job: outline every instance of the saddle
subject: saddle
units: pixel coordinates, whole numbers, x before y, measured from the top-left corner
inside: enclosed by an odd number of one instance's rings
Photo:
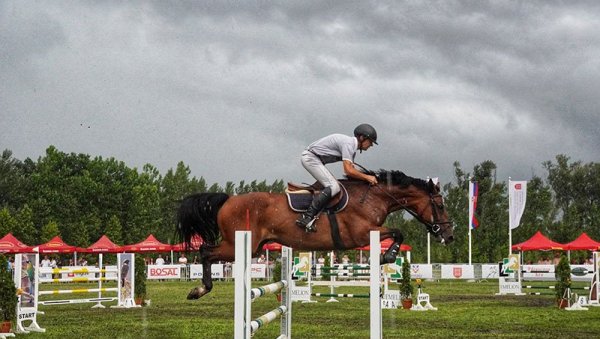
[[[288,182],[287,188],[285,191],[287,198],[289,207],[296,212],[305,212],[312,202],[314,196],[319,194],[323,188],[322,185],[318,182],[312,185],[304,184],[299,184]],[[340,193],[334,196],[327,206],[322,210],[329,214],[341,212],[347,205],[349,198],[346,188],[340,183]]]

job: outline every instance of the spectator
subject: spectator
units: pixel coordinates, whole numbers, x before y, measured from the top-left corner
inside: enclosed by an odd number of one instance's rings
[[[163,259],[161,254],[159,254],[158,257],[155,262],[156,265],[164,265],[165,263],[164,259]]]
[[[349,264],[350,261],[348,255],[344,254],[342,258],[342,264]]]
[[[265,255],[263,254],[261,254],[257,261],[257,263],[262,264],[264,264],[266,261]]]
[[[320,255],[317,261],[318,264],[323,265],[325,264],[325,260],[323,256],[324,255]]]
[[[181,253],[181,254],[178,260],[179,264],[186,265],[187,263],[187,259],[184,253]]]

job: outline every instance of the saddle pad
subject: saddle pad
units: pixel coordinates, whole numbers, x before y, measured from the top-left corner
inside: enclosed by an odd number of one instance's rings
[[[298,212],[305,212],[308,208],[312,202],[313,198],[313,193],[307,190],[294,191],[290,191],[286,190],[286,194],[289,206],[293,211]],[[331,213],[337,213],[345,208],[349,200],[347,192],[344,186],[340,184],[341,188],[340,194],[342,195],[338,202],[335,205],[324,208],[324,211]]]

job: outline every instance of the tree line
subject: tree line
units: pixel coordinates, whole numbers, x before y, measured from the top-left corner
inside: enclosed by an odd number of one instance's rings
[[[139,242],[152,233],[162,242],[174,244],[175,215],[180,200],[186,195],[196,192],[222,192],[232,195],[254,192],[284,192],[285,185],[282,179],[273,181],[227,182],[224,187],[215,183],[209,185],[204,178],[192,176],[190,168],[181,162],[162,175],[152,164],[146,164],[141,170],[129,167],[122,161],[112,158],[92,157],[86,154],[66,153],[51,145],[38,160],[14,158],[10,150],[4,150],[0,158],[0,236],[11,232],[19,239],[29,245],[40,244],[59,234],[70,245],[87,247],[105,234],[117,244],[129,244]],[[535,176],[528,181],[526,207],[519,227],[512,232],[513,244],[526,240],[538,229],[555,241],[566,243],[573,240],[584,231],[594,239],[600,240],[600,164],[572,161],[567,155],[557,155],[554,160],[544,162],[543,166],[547,173],[544,178]],[[480,226],[472,232],[472,262],[496,262],[508,254],[508,182],[497,180],[495,162],[488,160],[474,166],[472,172],[465,171],[458,162],[453,163],[454,179],[443,186],[446,208],[455,225],[455,243],[448,246],[432,244],[432,262],[468,262],[468,178],[479,182],[479,198],[476,212]],[[413,262],[426,262],[427,238],[424,227],[402,211],[391,214],[386,222],[387,226],[401,228],[407,243],[413,247]],[[575,257],[587,257],[589,253],[573,253]],[[552,254],[530,253],[534,257]]]

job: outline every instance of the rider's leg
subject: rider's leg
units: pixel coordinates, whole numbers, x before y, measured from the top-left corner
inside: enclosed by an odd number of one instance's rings
[[[325,207],[332,197],[339,193],[340,187],[338,182],[317,156],[305,150],[302,155],[301,160],[303,166],[313,177],[325,187],[321,193],[314,198],[307,212],[303,213],[295,223],[300,227],[306,228],[307,231],[317,231],[314,226],[315,218],[321,210]]]
[[[298,226],[306,228],[306,231],[311,232],[315,232],[316,228],[315,223],[317,214],[324,208],[331,199],[332,195],[331,187],[326,187],[317,195],[315,195],[311,204],[306,212],[302,214],[296,222]]]

